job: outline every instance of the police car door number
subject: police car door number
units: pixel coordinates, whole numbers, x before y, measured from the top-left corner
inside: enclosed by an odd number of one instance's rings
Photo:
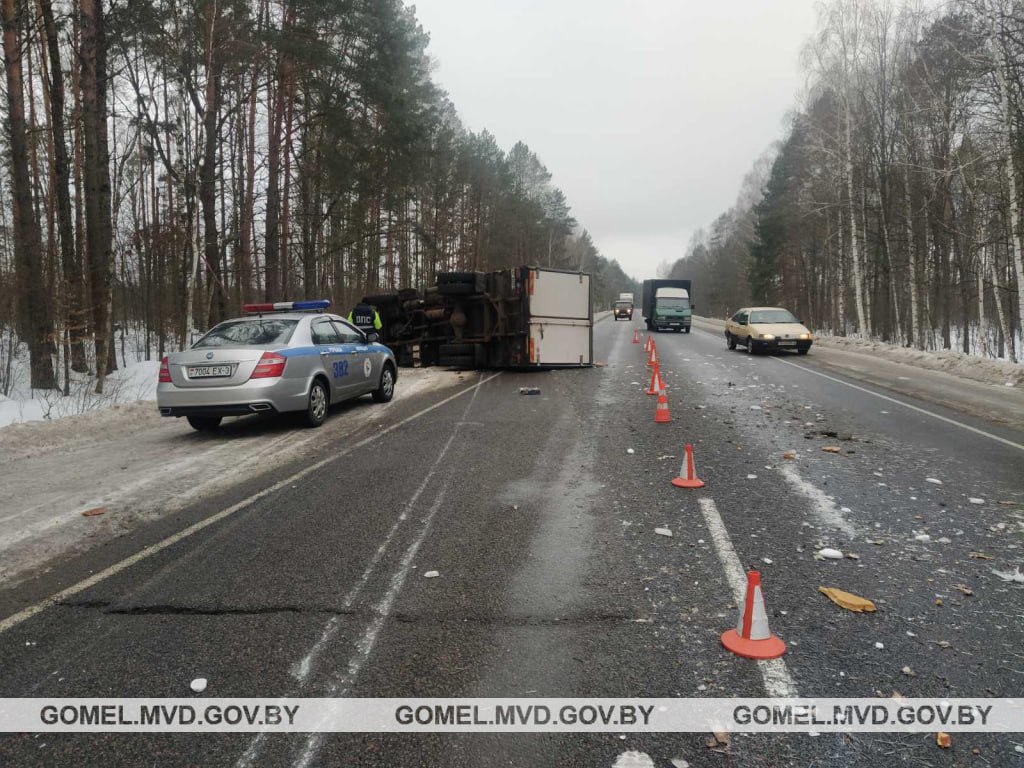
[[[343,361],[338,361],[333,363],[333,374],[334,378],[340,378],[348,376],[348,360]]]

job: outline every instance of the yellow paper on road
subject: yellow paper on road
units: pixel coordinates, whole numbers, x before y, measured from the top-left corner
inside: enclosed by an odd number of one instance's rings
[[[876,607],[872,601],[848,592],[836,588],[830,587],[819,586],[819,591],[824,594],[836,604],[848,610],[855,612],[876,612]]]

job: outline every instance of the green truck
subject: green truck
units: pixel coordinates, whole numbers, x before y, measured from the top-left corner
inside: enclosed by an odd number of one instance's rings
[[[693,306],[690,299],[691,280],[677,279],[653,279],[643,281],[642,311],[648,330],[658,331],[671,330],[689,333],[691,329]]]

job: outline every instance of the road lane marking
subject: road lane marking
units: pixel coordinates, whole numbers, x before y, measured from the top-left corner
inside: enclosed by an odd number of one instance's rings
[[[1014,448],[1024,451],[1024,445],[985,431],[969,425],[902,401],[870,390],[814,370],[806,366],[793,363],[773,356],[772,360],[804,371],[823,378],[909,409],[947,423],[964,429]]]
[[[407,580],[414,558],[428,535],[435,517],[445,498],[446,490],[443,485],[424,518],[421,530],[407,549],[397,569],[393,574],[387,591],[373,608],[373,619],[355,644],[356,651],[349,659],[343,676],[328,685],[327,695],[331,697],[342,697],[348,695],[352,686],[372,653],[382,629],[390,615],[395,601]],[[417,492],[416,499],[433,477],[454,441],[474,404],[479,392],[478,388],[467,405],[462,420],[456,422],[452,433],[437,460]],[[315,759],[324,740],[323,732],[314,732],[309,735],[295,764],[296,768],[308,768]],[[404,512],[409,513],[414,505],[411,499]]]
[[[857,529],[845,519],[832,500],[820,489],[800,476],[794,467],[790,465],[783,465],[780,469],[781,474],[798,492],[810,501],[819,520],[826,525],[841,531],[852,539],[858,535]]]
[[[443,487],[428,512],[419,535],[409,547],[403,557],[398,569],[393,575],[387,592],[373,608],[374,618],[355,645],[356,651],[348,661],[343,676],[329,685],[325,695],[329,697],[343,697],[348,695],[363,666],[371,656],[380,633],[392,610],[394,602],[406,581],[414,558],[429,532],[434,518],[445,498],[445,491]],[[295,768],[307,768],[314,762],[325,738],[325,733],[318,731],[308,735],[307,739],[298,758],[294,764]]]
[[[335,461],[377,440],[395,430],[468,393],[473,392],[502,373],[498,372],[459,392],[365,438],[300,471],[237,503],[161,541],[149,546],[95,574],[0,621],[0,634],[49,608],[111,577],[224,519]]]
[[[699,505],[717,554],[725,572],[736,605],[741,606],[745,604],[747,581],[746,574],[715,504],[711,498],[700,498]],[[798,694],[796,686],[783,659],[777,659],[757,661],[766,691],[770,697],[796,697]]]

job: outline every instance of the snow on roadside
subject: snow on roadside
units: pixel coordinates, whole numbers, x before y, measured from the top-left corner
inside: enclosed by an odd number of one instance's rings
[[[95,382],[94,378],[84,376],[73,378],[69,396],[65,397],[57,390],[28,390],[27,383],[13,392],[15,397],[6,398],[0,397],[0,428],[23,422],[57,420],[136,402],[141,400],[155,401],[159,362],[150,360],[131,364],[114,372],[105,380],[105,393],[101,395],[94,394]]]
[[[914,367],[943,372],[984,383],[1011,387],[1024,386],[1024,364],[967,355],[962,352],[950,350],[924,351],[902,347],[880,341],[815,334],[815,345],[881,358]],[[726,322],[717,319],[700,317],[696,320],[723,329]]]
[[[55,557],[84,550],[131,530],[144,522],[188,506],[197,499],[246,481],[291,461],[333,435],[348,435],[387,419],[391,406],[380,406],[366,398],[337,409],[320,429],[304,429],[288,419],[228,418],[217,433],[196,433],[183,420],[160,417],[154,402],[142,400],[55,420],[14,424],[0,430],[0,473],[3,503],[0,513],[0,586],[8,586]],[[473,384],[474,378],[438,368],[400,369],[395,401],[456,386]],[[102,513],[84,517],[83,512],[102,508]]]

